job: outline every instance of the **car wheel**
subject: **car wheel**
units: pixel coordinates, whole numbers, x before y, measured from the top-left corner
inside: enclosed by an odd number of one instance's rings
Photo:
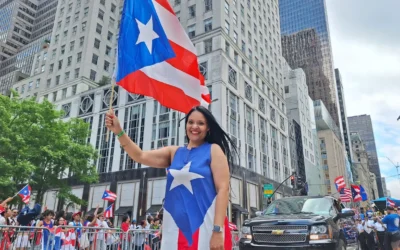
[[[346,250],[346,246],[343,240],[341,239],[340,238],[339,243],[337,249],[338,250]]]

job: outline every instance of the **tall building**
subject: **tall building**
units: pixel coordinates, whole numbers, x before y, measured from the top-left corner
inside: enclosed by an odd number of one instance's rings
[[[335,68],[335,76],[338,95],[339,107],[341,117],[342,131],[343,140],[345,145],[346,150],[348,159],[351,164],[353,160],[352,140],[351,142],[350,138],[350,134],[349,130],[347,114],[346,107],[345,98],[342,80],[341,75],[339,69]]]
[[[387,188],[386,181],[385,177],[381,177],[382,188],[383,190],[383,194],[386,198],[388,196],[388,192]]]
[[[371,174],[369,170],[368,157],[364,144],[361,138],[357,132],[353,132],[349,135],[352,142],[352,149],[354,153],[354,158],[353,162],[354,170],[354,182],[358,185],[362,185],[369,196],[369,200],[373,200],[377,198],[377,194],[374,190],[374,182],[371,182]],[[364,202],[363,207],[368,204],[368,202]]]
[[[341,126],[340,119],[340,115],[338,111],[338,101],[335,78],[333,68],[333,60],[328,21],[325,0],[279,0],[279,6],[281,23],[282,43],[283,56],[288,62],[291,68],[301,68],[305,71],[309,88],[309,94],[313,100],[317,100],[321,99],[338,126]]]
[[[356,116],[348,117],[349,131],[352,132],[358,132],[361,138],[365,145],[366,150],[368,154],[369,160],[369,167],[370,171],[376,175],[377,181],[378,191],[379,197],[384,197],[383,187],[381,179],[381,175],[380,170],[375,141],[373,128],[371,118],[369,115],[360,115]]]
[[[3,24],[5,29],[0,28],[0,36],[7,46],[1,49],[1,40],[0,43],[0,49],[9,56],[3,58],[3,60],[0,59],[0,94],[8,94],[9,90],[14,83],[30,76],[33,64],[35,54],[43,48],[47,47],[50,40],[56,12],[57,8],[58,0],[22,1],[5,1],[3,5],[0,3],[0,17],[4,18],[5,22],[0,24]],[[24,33],[23,43],[19,43],[14,41],[19,36]],[[7,47],[12,46],[14,53],[9,53]],[[16,10],[10,12],[10,8]],[[19,41],[22,41],[20,37]]]
[[[285,99],[287,107],[287,115],[289,123],[290,135],[294,135],[294,140],[290,145],[292,154],[291,157],[295,157],[297,166],[291,166],[296,172],[298,176],[308,183],[309,187],[308,195],[325,195],[323,185],[319,185],[325,180],[322,177],[322,171],[320,163],[315,156],[318,152],[319,146],[314,141],[314,134],[316,134],[312,127],[315,122],[315,118],[312,103],[309,102],[308,90],[305,73],[302,69],[296,69],[292,70],[287,64],[284,71],[284,79]]]
[[[232,167],[230,219],[238,225],[266,205],[267,201],[262,194],[263,184],[271,183],[276,187],[292,173],[289,159],[288,126],[284,93],[279,22],[278,4],[276,0],[266,4],[256,1],[241,3],[237,1],[175,1],[171,2],[176,14],[197,49],[199,66],[214,101],[210,107],[217,120],[238,146],[240,155]],[[111,76],[115,53],[118,16],[113,5],[117,5],[117,1],[83,1],[59,2],[50,47],[37,53],[34,64],[44,65],[44,70],[14,85],[22,97],[36,95],[39,101],[46,99],[56,104],[58,108],[64,110],[65,118],[79,117],[90,123],[91,135],[88,141],[98,149],[100,155],[96,164],[100,177],[100,184],[80,186],[72,182],[73,188],[80,197],[89,201],[87,209],[91,210],[97,203],[105,205],[97,194],[106,188],[116,191],[123,203],[116,205],[116,214],[122,213],[120,209],[129,209],[134,216],[142,216],[161,207],[165,191],[165,171],[148,168],[133,161],[121,149],[117,140],[111,135],[109,144],[105,141],[106,135],[104,117],[109,107],[110,85],[94,89],[103,76]],[[183,115],[160,105],[152,99],[128,93],[117,86],[112,104],[129,136],[145,150],[154,149],[169,145],[184,145],[184,125],[180,119]],[[292,195],[289,180],[276,193],[275,198]],[[57,204],[50,192],[46,197],[46,204]],[[65,203],[64,208],[70,205]]]
[[[345,151],[342,143],[341,142],[341,134],[339,129],[336,125],[333,119],[330,115],[328,111],[321,100],[316,100],[318,101],[314,101],[315,117],[318,134],[320,150],[321,150],[321,160],[324,173],[325,180],[325,184],[327,189],[327,193],[330,194],[336,193],[336,189],[334,181],[336,177],[341,176],[345,178],[346,185],[349,186],[351,182],[351,176],[349,176],[348,171],[345,160]]]

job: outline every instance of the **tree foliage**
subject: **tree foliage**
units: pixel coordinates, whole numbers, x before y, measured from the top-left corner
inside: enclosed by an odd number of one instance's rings
[[[55,109],[54,105],[46,101],[38,104],[34,99],[26,100],[21,100],[0,95],[0,197],[13,196],[22,185],[28,182],[32,186],[32,191],[37,193],[36,201],[41,202],[45,191],[51,188],[59,188],[58,197],[80,204],[85,204],[85,202],[72,194],[66,178],[71,177],[82,183],[93,183],[98,181],[98,175],[93,163],[97,157],[97,152],[87,141],[89,134],[89,125],[80,119],[74,118],[67,121],[62,121],[63,112]]]
[[[99,86],[104,86],[111,83],[111,78],[106,76],[103,76],[102,78],[98,83]]]

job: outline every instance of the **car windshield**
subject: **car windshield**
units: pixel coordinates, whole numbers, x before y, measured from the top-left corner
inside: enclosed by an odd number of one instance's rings
[[[325,215],[329,216],[332,208],[332,202],[330,199],[321,197],[322,198],[298,197],[292,197],[294,198],[289,198],[277,200],[273,201],[264,212],[264,215],[290,214],[302,214],[302,213],[306,214],[310,213],[320,215]]]

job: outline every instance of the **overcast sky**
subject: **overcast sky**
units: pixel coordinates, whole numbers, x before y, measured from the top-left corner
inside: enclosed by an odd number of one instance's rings
[[[395,121],[400,115],[400,16],[398,12],[400,8],[400,0],[385,0],[381,1],[371,0],[326,0],[327,4],[331,39],[333,48],[334,64],[341,72],[345,95],[348,116],[364,114],[369,114],[372,118],[380,165],[381,174],[387,177],[387,187],[391,191],[392,197],[400,199],[400,183],[398,179],[396,169],[386,156],[396,163],[400,163],[400,121]]]

